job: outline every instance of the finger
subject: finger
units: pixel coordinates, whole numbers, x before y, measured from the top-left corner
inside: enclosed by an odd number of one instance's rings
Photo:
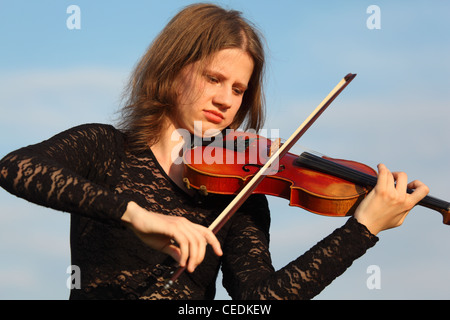
[[[198,264],[204,259],[200,257],[199,248],[201,245],[199,239],[195,236],[194,236],[190,239],[189,246],[189,258],[187,262],[187,268],[188,272],[193,272]]]
[[[213,250],[217,256],[222,256],[223,254],[221,247],[221,245],[214,233],[211,230],[207,229],[207,233],[205,235],[206,240],[208,244],[210,244],[213,249]]]
[[[428,186],[422,182],[418,180],[413,180],[415,181],[410,182],[407,187],[410,189],[413,189],[426,188],[428,192]]]
[[[197,233],[193,227],[195,225],[191,222],[186,219],[179,220],[175,230],[173,232],[173,238],[176,242],[180,250],[180,256],[179,263],[181,267],[187,267],[191,272],[193,263],[195,263],[197,259],[197,255],[198,237]]]
[[[186,267],[187,271],[193,272],[200,263],[204,260],[207,244],[211,245],[215,253],[219,256],[223,255],[220,243],[212,231],[205,227],[194,223],[188,223],[181,226],[174,234],[174,238],[179,247],[179,251],[175,250],[173,254],[179,257],[179,263],[181,267]]]
[[[426,196],[429,192],[429,187],[425,184],[422,182],[418,180],[414,180],[406,186],[409,187],[407,188],[415,190],[411,193],[410,197],[414,203],[414,205],[416,204]]]
[[[173,244],[169,244],[161,250],[162,252],[167,254],[169,255],[176,261],[180,264],[181,256],[181,251],[179,247]]]
[[[407,174],[403,172],[392,172],[393,176],[396,182],[396,188],[397,190],[402,192],[406,192],[407,186]]]
[[[217,255],[220,256],[223,254],[221,248],[220,243],[212,231],[205,227],[197,224],[193,224],[194,228],[190,245],[189,259],[187,268],[189,272],[193,272],[196,268],[204,259],[206,252],[206,248],[209,243]]]
[[[378,174],[377,183],[376,187],[386,190],[386,188],[392,187],[394,182],[393,176],[384,164],[380,164],[376,167],[378,167]]]
[[[197,257],[197,261],[194,268],[195,269],[204,259],[206,252],[207,243],[205,239],[203,237],[202,240],[198,247]]]
[[[189,245],[187,240],[185,236],[180,232],[178,232],[174,237],[174,239],[177,243],[179,248],[180,256],[178,261],[181,267],[186,267],[186,264],[189,257]]]
[[[205,256],[206,248],[207,243],[203,237],[202,237],[192,241],[190,245],[190,256],[188,262],[188,266],[187,268],[189,272],[194,272],[196,268],[203,260]]]
[[[202,235],[198,230],[200,226],[192,223],[188,223],[182,226],[184,227],[179,232],[183,233],[186,243],[182,250],[186,250],[183,253],[183,261],[186,261],[186,267],[188,272],[193,272],[198,265],[203,261],[205,255],[206,245],[206,241]],[[186,260],[184,260],[185,255],[186,253]]]

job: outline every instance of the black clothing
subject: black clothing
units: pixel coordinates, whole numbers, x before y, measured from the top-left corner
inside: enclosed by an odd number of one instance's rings
[[[0,161],[0,185],[10,192],[34,203],[71,213],[71,250],[72,264],[79,266],[81,271],[81,289],[72,289],[70,299],[214,299],[215,283],[220,267],[223,271],[223,284],[233,299],[306,299],[314,297],[334,279],[341,274],[359,257],[379,240],[353,218],[307,252],[278,271],[273,268],[269,251],[269,236],[270,216],[266,197],[262,195],[251,196],[243,206],[217,234],[224,253],[223,257],[217,257],[209,246],[204,262],[191,274],[184,272],[176,283],[168,290],[164,289],[165,282],[177,267],[169,256],[148,247],[120,222],[129,201],[134,201],[147,210],[168,215],[183,216],[195,223],[209,226],[230,200],[228,196],[189,196],[174,183],[161,168],[150,149],[138,154],[127,151],[125,135],[110,125],[88,124],[70,129],[38,144],[12,152]]]

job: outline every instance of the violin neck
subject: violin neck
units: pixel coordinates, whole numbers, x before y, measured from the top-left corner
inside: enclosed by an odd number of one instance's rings
[[[373,188],[377,183],[377,177],[326,159],[308,152],[304,152],[295,160],[296,164],[309,168],[313,170],[332,175],[363,187]],[[430,196],[426,196],[417,204],[439,212],[443,215],[443,220],[444,224],[450,225],[450,203],[446,201]],[[411,193],[414,191],[407,188],[407,193]]]

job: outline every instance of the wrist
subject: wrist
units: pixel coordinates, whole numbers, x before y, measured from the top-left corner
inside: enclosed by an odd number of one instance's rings
[[[381,230],[376,222],[371,220],[372,219],[368,218],[361,214],[358,214],[361,212],[357,212],[354,216],[354,217],[358,222],[359,223],[367,228],[367,229],[371,234],[376,236]]]
[[[133,221],[135,221],[137,213],[139,212],[140,207],[135,202],[131,201],[127,204],[127,207],[124,213],[121,218],[122,221],[129,225],[133,225]]]

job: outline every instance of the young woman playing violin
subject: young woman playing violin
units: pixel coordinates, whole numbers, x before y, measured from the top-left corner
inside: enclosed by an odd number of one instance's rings
[[[0,185],[10,192],[38,204],[71,213],[71,262],[81,268],[81,288],[71,290],[71,299],[214,299],[215,283],[220,267],[223,273],[223,285],[233,299],[307,299],[315,296],[378,241],[377,235],[380,231],[401,225],[410,209],[428,193],[428,187],[417,180],[408,184],[405,173],[392,173],[383,165],[378,166],[378,183],[343,226],[280,270],[274,270],[269,253],[269,234],[270,216],[265,195],[252,195],[216,235],[208,227],[232,198],[224,195],[203,196],[186,188],[182,181],[183,164],[175,163],[173,155],[180,149],[180,143],[171,136],[176,129],[184,129],[194,134],[194,123],[200,123],[203,136],[212,129],[219,131],[241,127],[259,129],[263,121],[262,79],[264,64],[264,53],[258,32],[237,12],[224,10],[214,5],[194,5],[186,8],[174,17],[152,44],[135,69],[128,90],[129,96],[125,107],[120,130],[109,125],[87,124],[70,129],[38,144],[17,150],[4,157],[0,164]],[[180,265],[187,269],[169,289],[164,283]],[[406,193],[407,187],[416,190],[411,194]]]

